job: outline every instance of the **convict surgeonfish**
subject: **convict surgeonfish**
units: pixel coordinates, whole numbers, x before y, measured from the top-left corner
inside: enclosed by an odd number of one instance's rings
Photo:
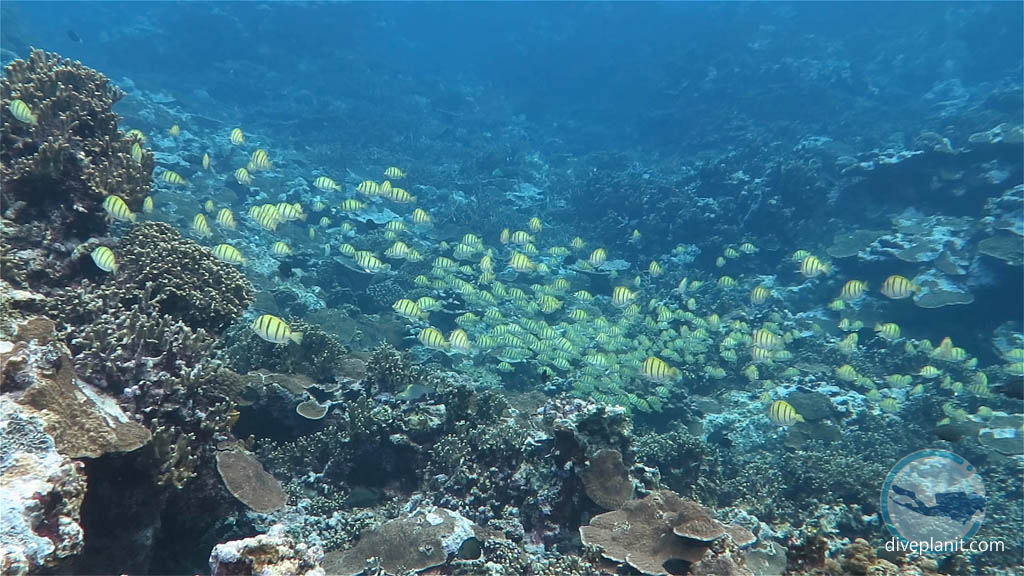
[[[118,196],[111,194],[104,198],[103,207],[109,216],[115,220],[121,221],[125,221],[134,223],[137,218],[135,214],[131,212],[124,200]]]
[[[91,251],[91,257],[97,267],[106,272],[112,272],[116,273],[118,266],[115,255],[109,247],[104,246],[100,246]]]
[[[256,334],[261,338],[269,342],[277,344],[284,344],[290,341],[297,344],[301,344],[303,336],[302,332],[293,332],[288,325],[281,319],[276,316],[269,314],[263,314],[254,320],[251,327]]]
[[[213,256],[220,261],[231,264],[242,264],[246,263],[246,260],[239,250],[231,245],[222,243],[214,247],[212,251]]]
[[[804,418],[787,402],[783,400],[776,400],[769,408],[769,419],[777,425],[788,427],[798,422],[804,422]]]
[[[911,281],[904,277],[899,275],[890,275],[883,283],[881,289],[882,294],[891,299],[902,299],[907,298],[920,291],[921,287],[912,283]]]
[[[397,180],[406,178],[406,173],[397,167],[391,166],[384,171],[384,175],[388,178],[393,180]]]
[[[25,102],[19,99],[13,99],[8,107],[13,116],[19,121],[34,125],[38,124],[36,116]]]

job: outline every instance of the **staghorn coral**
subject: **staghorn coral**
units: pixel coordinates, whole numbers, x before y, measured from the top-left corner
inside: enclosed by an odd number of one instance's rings
[[[121,393],[122,406],[147,428],[154,438],[144,456],[153,460],[159,484],[181,487],[195,474],[195,468],[209,451],[212,438],[227,431],[234,400],[243,387],[240,377],[211,359],[213,341],[204,328],[190,326],[189,321],[214,329],[241,312],[250,292],[247,281],[236,272],[215,261],[201,247],[179,235],[164,224],[151,223],[138,226],[120,242],[129,282],[95,284],[83,280],[78,290],[66,291],[50,302],[50,313],[67,323],[61,332],[73,354],[76,377],[96,386]]]
[[[37,281],[41,284],[68,271],[62,269],[71,252],[69,247],[93,235],[106,235],[107,223],[101,203],[108,194],[120,195],[136,212],[149,191],[154,163],[152,153],[144,152],[141,163],[134,161],[130,153],[132,142],[117,127],[117,116],[110,108],[124,94],[99,72],[42,50],[33,50],[27,60],[17,60],[8,65],[0,82],[0,210],[15,226],[29,226],[29,230],[5,233],[5,240],[13,243],[13,248],[32,251],[15,258],[16,250],[4,251],[3,261],[6,279],[18,280],[17,273],[28,270],[30,274],[21,280]],[[22,100],[35,114],[37,121],[31,124],[16,119],[8,108],[14,98]]]
[[[34,209],[47,209],[66,202],[65,192],[85,195],[75,199],[101,202],[108,193],[120,196],[133,208],[138,209],[143,198],[148,194],[153,165],[152,154],[144,154],[143,163],[132,161],[130,153],[132,140],[117,130],[117,116],[111,108],[125,94],[100,73],[77,62],[62,58],[57,54],[34,49],[27,60],[16,60],[8,65],[0,82],[3,106],[0,117],[3,126],[4,154],[2,172],[7,202],[24,200],[34,204]],[[8,107],[14,98],[22,100],[35,114],[38,122],[31,124],[15,119]],[[46,185],[56,186],[57,190],[47,189]]]

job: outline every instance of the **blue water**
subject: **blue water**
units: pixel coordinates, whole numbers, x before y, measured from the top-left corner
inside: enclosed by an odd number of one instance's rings
[[[295,501],[316,503],[272,518],[332,552],[352,546],[354,535],[338,536],[329,516],[365,509],[393,518],[417,489],[426,501],[455,508],[478,524],[509,522],[522,528],[523,554],[581,556],[578,529],[604,510],[578,477],[602,448],[623,450],[625,461],[660,469],[662,486],[757,525],[760,542],[791,546],[790,573],[816,567],[797,563],[822,534],[832,559],[851,539],[866,538],[878,550],[889,536],[878,513],[884,475],[907,454],[926,448],[953,451],[976,466],[989,498],[979,538],[1006,540],[1006,555],[943,557],[941,569],[1019,571],[1023,529],[1021,472],[1024,353],[1024,240],[1024,4],[1019,2],[777,3],[588,3],[6,2],[0,8],[3,65],[37,47],[82,62],[124,89],[120,128],[142,130],[155,160],[152,215],[208,248],[228,242],[249,259],[240,269],[256,287],[255,303],[217,338],[210,355],[242,375],[262,370],[317,380],[309,391],[268,393],[238,406],[237,425],[216,439],[244,438]],[[340,357],[364,364],[381,341],[409,353],[410,362],[461,375],[484,390],[498,390],[532,427],[576,398],[623,407],[634,426],[628,440],[593,438],[571,458],[551,444],[521,457],[536,477],[485,505],[431,482],[458,476],[435,451],[461,434],[469,444],[466,469],[499,470],[502,450],[480,439],[495,421],[408,432],[445,394],[426,380],[367,386]],[[117,572],[201,572],[213,543],[266,531],[271,519],[227,511],[223,492],[172,497],[171,506],[150,510],[148,528],[166,549],[139,563],[105,559],[107,542],[88,549],[79,568]],[[324,432],[354,421],[360,401],[392,409],[396,419],[338,452]],[[305,344],[254,336],[251,321],[272,313],[307,331]],[[254,207],[295,202],[305,213],[272,232],[247,215]],[[408,173],[388,180],[416,197],[414,203],[357,193],[361,181],[383,182],[389,166]],[[427,297],[441,301],[426,320],[403,318],[394,301]],[[252,171],[251,186],[233,177],[257,148],[266,150],[273,168]],[[465,328],[468,350],[435,345],[420,331],[430,325],[447,338]],[[296,403],[311,399],[329,413],[324,420],[296,416]],[[876,335],[876,323],[897,322],[901,335],[892,343]],[[342,255],[347,244],[380,258],[381,267]],[[405,454],[386,441],[407,433],[422,445]],[[385,256],[399,238],[424,259]],[[915,290],[894,296],[882,284],[896,274]],[[768,418],[786,400],[807,420]],[[852,279],[868,283],[864,297],[839,298]],[[213,223],[219,208],[232,210],[237,231]],[[131,383],[115,383],[102,392],[124,403]],[[115,248],[128,226],[117,222],[102,241]],[[198,234],[191,222],[204,211],[213,232]],[[437,257],[454,258],[469,271],[442,270]],[[215,442],[207,438],[203,454],[210,481]],[[86,519],[87,529],[127,533],[125,524],[101,526]],[[509,271],[519,251],[531,255],[529,268]],[[333,177],[338,190],[314,189],[317,176]],[[530,241],[502,241],[502,231],[530,233]],[[807,254],[821,260],[829,273],[809,272]],[[777,345],[758,347],[757,331],[779,338]],[[666,361],[665,373],[643,368],[651,357]],[[186,187],[167,184],[167,170],[190,181]],[[612,302],[615,287],[629,288],[631,300]],[[430,213],[430,225],[414,222],[415,207]],[[100,483],[118,466],[101,459]],[[245,144],[230,143],[233,127],[245,131]],[[342,210],[339,202],[354,198],[368,206]],[[758,286],[771,294],[760,304],[751,297]],[[88,268],[90,282],[115,281]],[[173,514],[181,502],[204,510]],[[494,278],[480,260],[493,256]]]

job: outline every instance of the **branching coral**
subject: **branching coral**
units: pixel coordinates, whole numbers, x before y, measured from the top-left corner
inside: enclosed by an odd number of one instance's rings
[[[301,321],[288,320],[288,324],[292,330],[303,334],[302,342],[298,344],[279,345],[263,340],[247,326],[237,325],[228,331],[224,341],[231,343],[225,347],[224,356],[233,369],[241,373],[263,370],[285,374],[299,374],[307,376],[318,383],[333,383],[339,378],[360,378],[362,374],[354,373],[347,351],[337,337],[322,330],[318,327]]]
[[[247,278],[235,268],[217,260],[203,247],[191,240],[183,237],[171,225],[155,222],[148,222],[135,227],[122,238],[118,250],[121,262],[119,276],[135,287],[139,295],[143,294],[164,314],[179,318],[192,328],[201,328],[217,334],[242,313],[253,301],[253,289]]]
[[[67,258],[69,250],[65,243],[72,240],[74,245],[92,235],[104,235],[107,225],[102,204],[107,195],[114,194],[123,198],[131,209],[139,211],[143,198],[149,193],[153,167],[153,154],[144,152],[140,163],[131,158],[131,146],[134,141],[117,129],[117,116],[110,108],[124,94],[99,72],[42,50],[33,50],[28,60],[17,60],[8,65],[0,82],[0,211],[16,225],[43,224],[34,234],[14,235],[26,241],[18,247],[43,252],[38,258]],[[16,118],[9,107],[14,99],[22,101],[36,118],[34,124]],[[5,267],[24,271],[25,263],[5,258]]]

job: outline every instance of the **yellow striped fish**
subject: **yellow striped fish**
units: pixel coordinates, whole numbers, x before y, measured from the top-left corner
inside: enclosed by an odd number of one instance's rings
[[[332,178],[325,176],[317,176],[313,182],[313,186],[318,189],[325,192],[332,191],[336,191],[340,189],[340,187]]]
[[[132,142],[131,149],[131,157],[136,163],[141,164],[143,160],[143,150],[141,146],[138,142]]]
[[[800,271],[803,275],[808,278],[816,277],[823,274],[827,276],[831,273],[831,268],[829,264],[824,263],[815,256],[813,255],[809,255],[801,261]]]
[[[118,267],[114,253],[109,247],[104,246],[100,246],[91,251],[91,257],[97,267],[106,272],[112,272],[116,273]]]
[[[432,327],[427,327],[420,331],[418,335],[418,340],[425,346],[432,349],[445,350],[447,349],[449,345],[440,331]]]
[[[357,265],[361,267],[364,271],[374,273],[389,269],[390,267],[384,263],[371,252],[365,251],[357,251],[354,255],[354,259]]]
[[[176,137],[180,135],[180,127],[178,124],[174,124],[169,128],[168,133],[171,137]]]
[[[25,102],[19,99],[13,99],[8,107],[13,116],[19,121],[34,125],[38,124],[36,116]]]
[[[840,298],[845,301],[851,301],[857,299],[867,290],[868,286],[866,282],[858,280],[851,280],[846,282],[841,290]]]
[[[288,244],[282,241],[275,241],[271,246],[271,252],[276,256],[287,256],[292,254],[292,250]]]
[[[230,133],[230,142],[235,145],[240,145],[244,144],[245,140],[244,134],[240,128],[234,128]]]
[[[230,209],[225,207],[220,209],[217,214],[215,221],[220,227],[232,230],[236,230],[236,222],[233,213]]]
[[[649,274],[653,277],[657,277],[662,275],[663,269],[661,265],[656,261],[651,261],[649,265]]]
[[[340,244],[338,248],[340,253],[345,256],[351,258],[355,256],[356,252],[355,247],[348,243]]]
[[[301,205],[297,204],[293,204],[286,202],[281,202],[276,205],[277,212],[283,221],[289,222],[297,220],[305,220],[307,216],[301,211]]]
[[[518,272],[529,272],[533,270],[535,266],[529,257],[522,253],[518,252],[513,252],[509,261],[508,267]]]
[[[511,234],[510,238],[510,242],[513,244],[522,246],[530,243],[533,241],[533,237],[525,231],[521,230],[517,230]]]
[[[635,300],[636,294],[627,287],[619,285],[613,288],[611,303],[613,307],[621,309],[626,307]]]
[[[607,261],[607,254],[605,249],[601,248],[596,248],[591,254],[588,261],[592,267],[599,268]]]
[[[147,214],[151,214],[154,210],[154,201],[151,196],[147,196],[143,201],[143,205],[142,208],[143,212]]]
[[[202,159],[202,166],[204,170],[209,170],[210,166],[211,163],[210,158],[208,153],[204,153]]]
[[[414,223],[419,224],[426,224],[431,222],[431,218],[429,214],[424,210],[420,208],[415,208],[412,213],[412,219]]]
[[[891,299],[903,299],[911,296],[922,289],[920,286],[914,284],[906,278],[900,275],[890,275],[883,283],[881,289],[882,294]]]
[[[391,189],[391,193],[386,196],[393,201],[400,203],[411,203],[415,202],[417,198],[404,189],[396,187]]]
[[[243,264],[247,261],[237,248],[225,243],[216,245],[212,250],[212,253],[215,258],[220,261],[231,264]]]
[[[422,310],[417,302],[407,299],[400,299],[394,303],[392,307],[395,312],[406,318],[420,320],[427,320],[428,314]]]
[[[264,314],[255,319],[251,325],[254,332],[261,338],[269,342],[277,344],[284,344],[290,341],[301,345],[303,334],[300,332],[293,332],[288,325],[281,319],[273,315],[268,314]]]
[[[753,332],[751,341],[754,346],[768,350],[778,350],[783,348],[784,344],[784,339],[780,336],[768,330],[762,329],[757,329]]]
[[[342,201],[340,205],[340,209],[344,211],[353,212],[361,210],[365,208],[366,204],[358,200],[353,198],[349,198]]]
[[[537,233],[543,230],[543,225],[539,217],[535,216],[528,221],[528,226],[531,232]]]
[[[397,241],[383,253],[385,257],[396,259],[404,259],[408,257],[411,251],[410,247],[402,241]]]
[[[799,422],[805,422],[804,418],[787,402],[783,400],[777,400],[770,405],[768,417],[774,424],[787,427]]]
[[[175,172],[170,170],[165,170],[161,177],[163,181],[169,184],[177,186],[183,186],[187,185],[187,182],[182,176]]]
[[[771,295],[770,291],[763,286],[756,286],[752,291],[750,297],[750,302],[755,305],[759,305],[764,304]]]
[[[674,381],[678,378],[680,374],[678,369],[670,366],[663,360],[654,356],[650,356],[643,362],[641,373],[644,378],[651,381],[662,384]]]
[[[267,152],[261,148],[254,151],[251,156],[248,169],[253,170],[271,170],[271,164]]]
[[[269,231],[275,231],[280,221],[276,208],[272,205],[264,205],[255,207],[255,213],[251,209],[250,214],[260,227]]]
[[[131,212],[124,200],[116,195],[109,195],[104,199],[103,208],[111,218],[120,221],[135,222],[137,218],[135,214]]]
[[[454,351],[462,353],[469,353],[471,350],[471,344],[467,333],[460,328],[454,329],[449,336],[450,348]]]
[[[889,322],[891,323],[876,323],[874,327],[875,332],[884,339],[891,341],[898,339],[901,333],[901,330],[898,324]]]
[[[369,196],[377,196],[381,194],[381,185],[375,181],[369,180],[363,180],[356,188],[357,192]]]
[[[192,220],[191,228],[196,235],[202,238],[206,238],[212,236],[212,233],[205,215],[202,213],[197,213]]]
[[[247,186],[252,184],[252,179],[251,175],[247,169],[243,167],[239,167],[234,173],[234,177],[239,184]]]
[[[396,180],[402,179],[406,178],[406,173],[397,167],[391,166],[384,171],[384,175],[388,178]]]

